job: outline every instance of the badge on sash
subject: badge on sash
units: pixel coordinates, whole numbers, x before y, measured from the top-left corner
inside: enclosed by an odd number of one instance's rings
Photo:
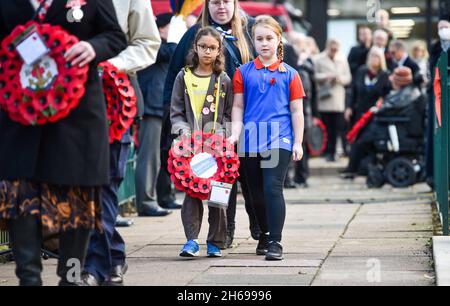
[[[212,103],[214,100],[214,96],[212,95],[208,95],[206,98],[207,102]]]
[[[204,116],[205,114],[205,116],[208,115],[210,113],[210,109],[206,107],[204,107],[202,112]]]
[[[215,113],[216,109],[216,104],[214,103],[212,103],[210,107],[210,111],[213,113]]]

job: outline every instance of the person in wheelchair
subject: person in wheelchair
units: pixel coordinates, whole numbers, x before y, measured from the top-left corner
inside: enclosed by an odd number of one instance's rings
[[[369,123],[363,128],[352,147],[348,166],[342,173],[342,178],[354,178],[359,171],[363,160],[368,159],[368,164],[376,164],[378,160],[382,161],[380,166],[383,168],[385,166],[390,167],[388,163],[397,157],[404,157],[403,162],[410,165],[422,155],[424,143],[423,137],[424,129],[424,117],[426,102],[426,97],[417,86],[413,84],[413,76],[410,68],[404,67],[398,67],[394,72],[390,78],[393,88],[390,93],[386,96],[381,106],[371,108],[370,112],[373,112],[373,117]],[[415,179],[411,179],[412,174],[407,172],[410,169],[404,169],[396,175],[400,177],[387,178],[391,183],[397,181],[403,183],[393,184],[396,185],[402,184],[409,185],[415,183]],[[379,156],[381,159],[377,159],[377,152]]]

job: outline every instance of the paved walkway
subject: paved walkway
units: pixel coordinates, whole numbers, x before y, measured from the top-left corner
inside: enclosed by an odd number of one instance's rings
[[[431,197],[426,186],[421,184],[408,189],[394,189],[388,186],[378,190],[367,190],[363,179],[344,181],[335,176],[324,175],[311,178],[309,189],[285,190],[285,196],[288,204],[284,238],[285,260],[281,262],[267,262],[253,254],[257,243],[250,238],[245,210],[241,198],[237,210],[237,225],[235,247],[224,252],[225,257],[218,259],[205,258],[207,219],[200,235],[202,257],[193,260],[178,257],[179,250],[184,242],[184,238],[179,211],[165,218],[135,218],[135,225],[129,228],[120,229],[127,243],[129,271],[126,276],[126,285],[320,285],[435,285],[431,251],[431,239],[433,235]],[[0,285],[16,285],[13,263],[0,265]],[[43,276],[45,284],[54,285],[58,282],[55,276],[56,260],[47,260]],[[319,170],[323,165],[322,160],[314,160],[311,166],[317,168],[314,173],[331,173],[334,171]]]

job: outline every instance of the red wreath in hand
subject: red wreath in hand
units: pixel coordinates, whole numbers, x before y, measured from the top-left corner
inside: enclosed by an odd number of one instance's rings
[[[169,152],[168,169],[176,188],[192,197],[207,201],[211,188],[211,181],[216,181],[226,183],[233,184],[239,176],[238,170],[240,165],[239,157],[234,150],[234,146],[223,137],[217,134],[203,133],[199,130],[190,135],[184,135],[175,140],[174,144]],[[217,170],[215,174],[208,178],[203,178],[196,176],[191,167],[191,162],[194,156],[201,153],[207,153],[211,155],[215,158],[217,165]]]
[[[109,123],[109,140],[112,144],[115,140],[120,141],[123,135],[131,126],[137,113],[137,100],[135,91],[131,84],[130,80],[127,74],[119,71],[116,67],[109,62],[104,62],[99,65],[99,70],[101,71],[103,83],[103,89],[107,104],[107,115]]]
[[[79,41],[75,36],[71,35],[61,27],[47,24],[41,24],[31,21],[26,24],[17,26],[1,43],[0,54],[0,107],[8,113],[11,120],[26,125],[41,125],[58,121],[68,116],[71,110],[77,107],[80,100],[85,94],[85,84],[88,78],[89,67],[87,65],[82,68],[73,66],[65,60],[64,54]],[[28,67],[23,61],[17,51],[13,41],[32,25],[43,39],[50,52],[35,64]]]
[[[369,110],[361,117],[348,133],[346,137],[349,143],[352,144],[354,143],[357,137],[360,132],[371,120],[374,114],[372,110]]]

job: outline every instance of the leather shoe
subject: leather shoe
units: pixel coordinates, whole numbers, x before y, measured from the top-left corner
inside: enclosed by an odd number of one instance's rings
[[[147,209],[142,212],[139,212],[138,215],[140,217],[159,217],[166,216],[172,213],[172,211],[165,209],[162,208],[158,206],[158,207],[150,209]]]
[[[182,205],[175,202],[171,202],[166,204],[162,204],[159,206],[165,209],[181,209],[182,207]]]
[[[124,266],[120,265],[113,267],[112,272],[109,277],[103,284],[103,286],[123,286],[124,284],[124,276],[127,271],[128,267],[128,266],[125,262]]]
[[[98,286],[100,285],[99,282],[95,277],[95,276],[87,272],[82,272],[81,276],[81,280],[79,283],[75,283],[71,285],[73,286]]]
[[[126,219],[118,215],[116,219],[116,227],[129,227],[133,225],[134,224],[134,220],[130,219]]]

